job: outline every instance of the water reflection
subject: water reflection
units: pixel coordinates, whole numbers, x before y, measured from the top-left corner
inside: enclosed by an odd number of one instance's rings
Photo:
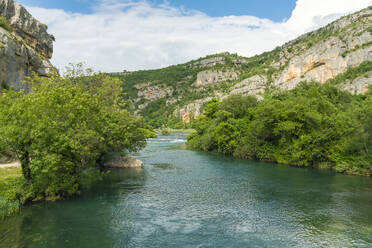
[[[119,219],[126,219],[124,214],[126,209],[121,204],[130,194],[134,194],[140,190],[146,179],[146,175],[144,170],[127,169],[129,170],[113,170],[106,179],[79,197],[74,199],[52,203],[43,203],[30,206],[24,209],[20,215],[5,220],[0,226],[0,247],[67,247],[114,247],[119,234],[115,228],[115,222]],[[123,222],[119,224],[123,227]]]

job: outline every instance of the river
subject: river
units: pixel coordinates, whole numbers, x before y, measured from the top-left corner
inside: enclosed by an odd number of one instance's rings
[[[146,148],[135,155],[145,162],[145,168],[141,170],[115,170],[102,182],[80,196],[73,199],[51,203],[42,203],[26,207],[20,214],[0,221],[0,247],[60,248],[151,247],[171,248],[194,247],[272,247],[277,248],[292,247],[372,247],[372,178],[342,175],[327,171],[295,168],[287,166],[241,160],[233,158],[182,149],[186,137],[182,134],[174,134],[170,136],[163,136],[150,140]]]

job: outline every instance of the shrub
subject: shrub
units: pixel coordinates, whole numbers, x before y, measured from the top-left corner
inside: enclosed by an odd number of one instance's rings
[[[10,32],[14,31],[13,30],[13,29],[9,24],[6,18],[4,17],[0,17],[0,27],[1,27]]]

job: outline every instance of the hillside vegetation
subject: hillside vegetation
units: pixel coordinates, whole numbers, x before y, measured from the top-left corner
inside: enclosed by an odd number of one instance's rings
[[[286,44],[271,51],[249,58],[243,57],[236,54],[221,53],[194,60],[187,63],[156,70],[149,70],[130,72],[116,73],[111,76],[120,78],[126,94],[125,98],[131,103],[131,109],[135,114],[143,116],[148,123],[155,127],[167,126],[177,128],[193,126],[194,120],[202,114],[204,105],[214,97],[221,100],[233,94],[248,95],[256,95],[260,100],[265,92],[280,89],[288,90],[294,88],[303,81],[311,82],[316,81],[322,83],[331,81],[341,89],[345,89],[353,94],[363,94],[372,83],[371,66],[364,63],[372,60],[372,6],[351,15],[346,16],[318,30],[306,34]]]

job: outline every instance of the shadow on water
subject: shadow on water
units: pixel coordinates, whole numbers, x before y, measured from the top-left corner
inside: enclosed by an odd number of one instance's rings
[[[113,169],[109,175],[101,182],[85,192],[79,197],[63,201],[52,203],[41,203],[25,207],[20,215],[5,219],[0,225],[0,247],[39,248],[62,247],[113,247],[118,237],[114,235],[106,235],[109,232],[120,234],[117,230],[111,230],[115,227],[115,223],[118,219],[123,220],[127,219],[125,215],[130,214],[131,206],[127,206],[122,204],[125,199],[131,195],[141,190],[146,180],[147,175],[144,170],[128,169]],[[120,223],[122,229],[125,230],[125,223]]]

